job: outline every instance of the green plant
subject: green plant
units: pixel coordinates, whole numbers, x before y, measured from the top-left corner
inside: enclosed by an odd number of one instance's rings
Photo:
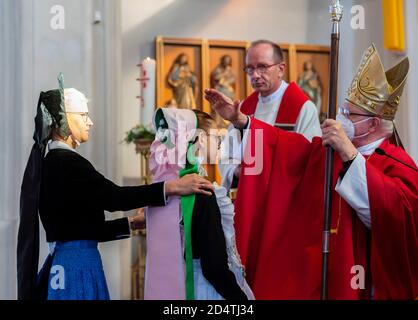
[[[155,133],[151,126],[145,126],[142,124],[138,124],[126,133],[126,136],[124,140],[128,144],[140,139],[148,140],[153,141],[155,137]]]

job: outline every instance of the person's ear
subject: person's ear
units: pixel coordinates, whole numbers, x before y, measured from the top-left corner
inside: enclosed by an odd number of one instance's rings
[[[279,73],[280,78],[283,78],[285,74],[286,64],[287,63],[283,62],[278,65]]]
[[[374,118],[372,118],[372,122],[370,127],[369,130],[370,132],[374,132],[380,127],[381,123],[381,119],[376,117]]]

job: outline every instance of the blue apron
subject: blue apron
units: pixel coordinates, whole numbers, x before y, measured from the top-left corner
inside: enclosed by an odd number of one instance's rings
[[[47,300],[109,300],[109,294],[102,263],[98,248],[98,242],[94,240],[76,240],[78,241],[56,242],[53,254],[48,257],[40,273],[40,278],[49,273],[47,288]]]

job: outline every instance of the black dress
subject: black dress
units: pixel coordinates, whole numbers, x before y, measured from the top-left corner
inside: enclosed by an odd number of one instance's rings
[[[238,284],[234,274],[228,267],[228,257],[225,238],[222,226],[221,215],[215,194],[209,196],[201,194],[196,194],[192,220],[192,247],[194,259],[200,259],[202,271],[203,275],[222,297],[227,300],[249,300]]]
[[[105,222],[105,210],[110,211],[129,210],[146,206],[161,206],[165,205],[163,182],[144,186],[124,187],[118,186],[95,170],[91,163],[76,152],[64,149],[51,149],[44,159],[41,184],[39,210],[40,218],[45,229],[48,242],[79,240],[96,240],[101,242],[129,237],[130,233],[128,218],[123,218]]]

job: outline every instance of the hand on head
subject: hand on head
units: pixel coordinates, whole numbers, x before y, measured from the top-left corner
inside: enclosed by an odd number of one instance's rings
[[[211,196],[211,191],[215,191],[213,185],[207,180],[200,176],[196,174],[189,174],[177,180],[167,181],[165,185],[166,190],[166,196],[173,195],[187,195],[191,194],[200,193],[205,194]]]

